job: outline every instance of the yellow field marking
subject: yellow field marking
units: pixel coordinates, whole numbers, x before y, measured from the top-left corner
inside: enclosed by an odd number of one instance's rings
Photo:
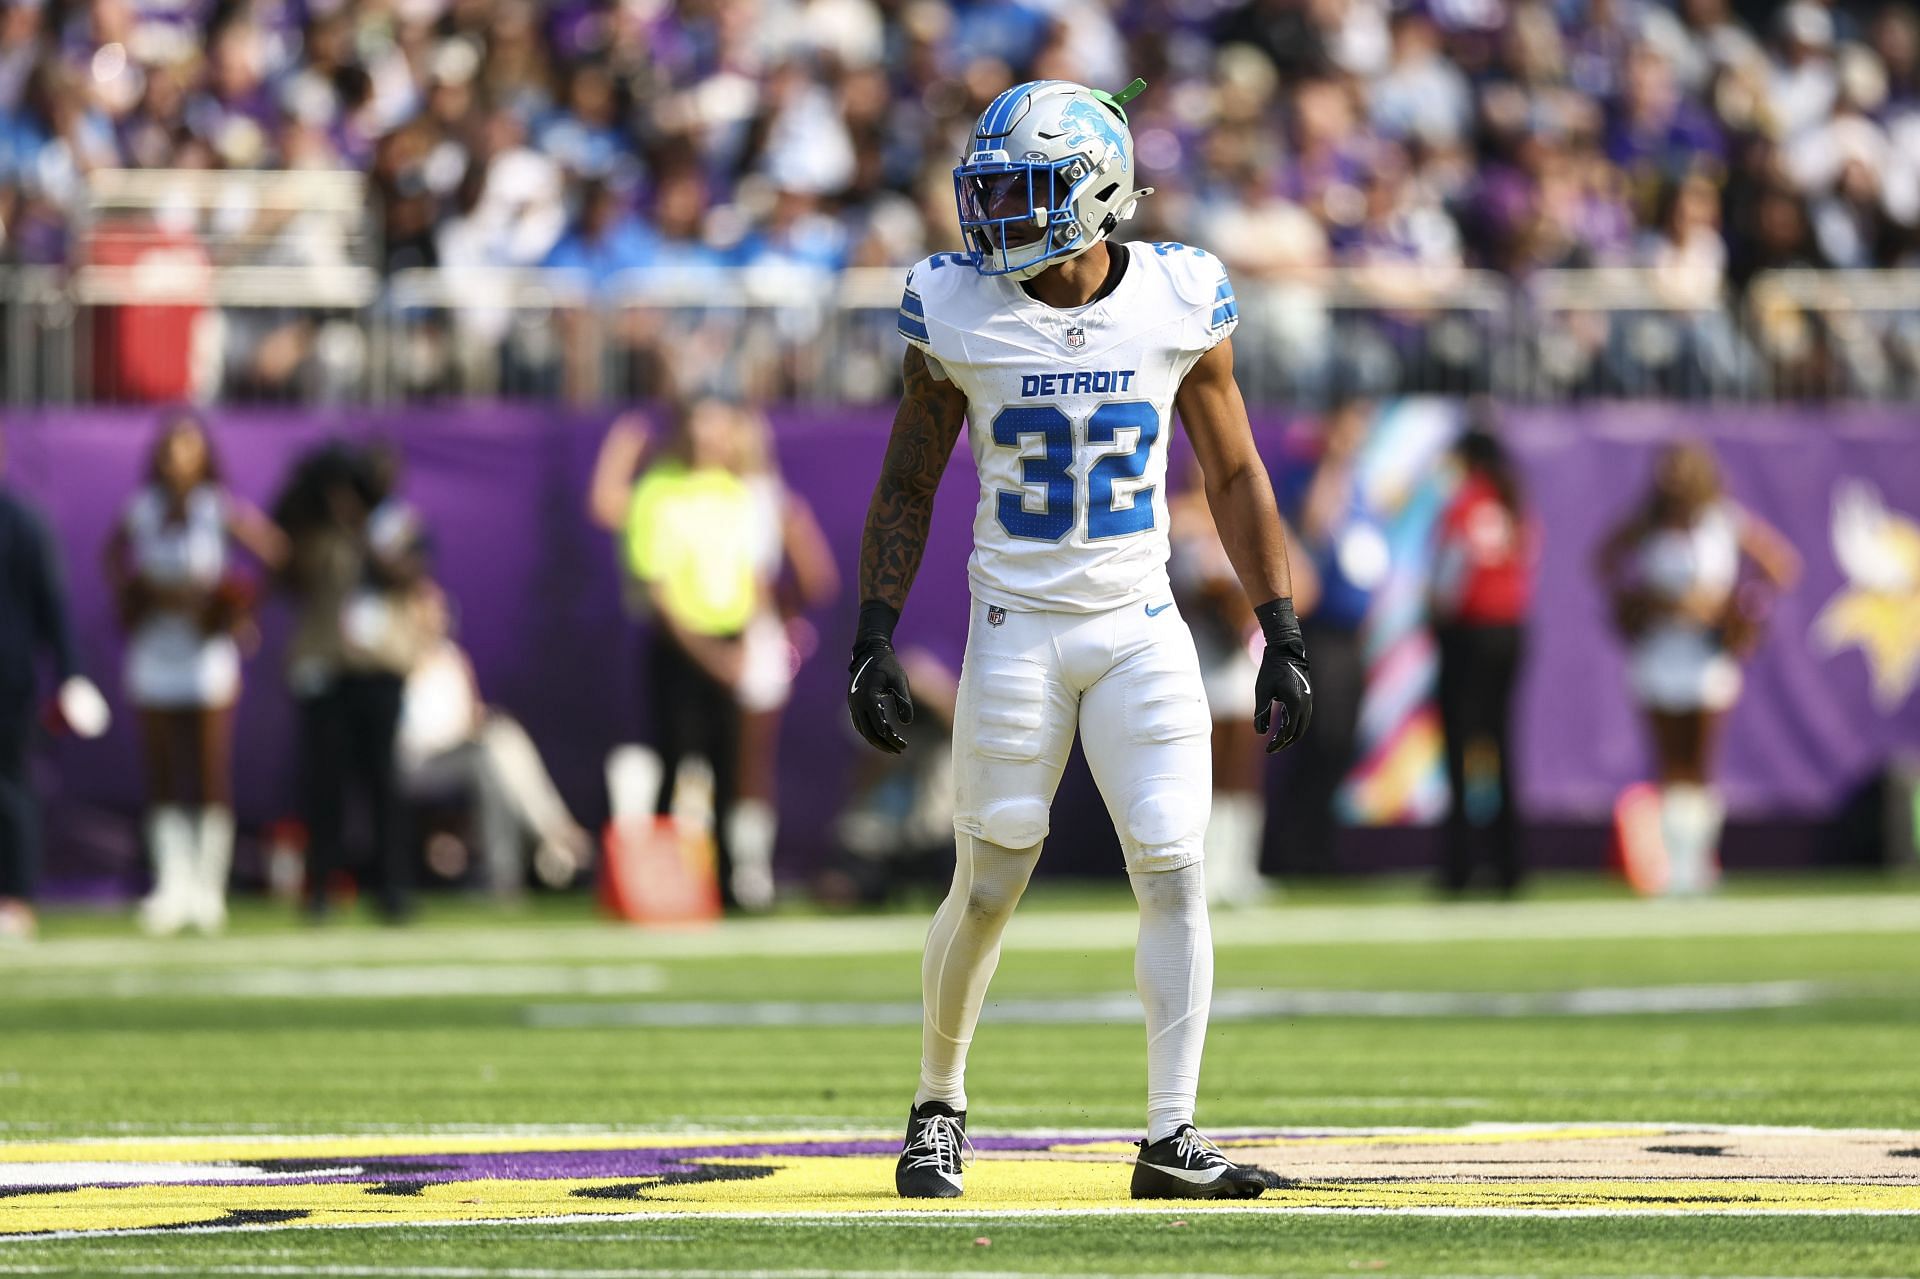
[[[1298,1136],[1228,1136],[1229,1145],[1274,1148],[1517,1146],[1523,1159],[1500,1166],[1475,1157],[1437,1172],[1431,1159],[1385,1153],[1356,1173],[1345,1157],[1300,1162],[1302,1179],[1253,1202],[1146,1204],[1128,1198],[1130,1145],[1088,1135],[1033,1136],[1021,1150],[987,1150],[969,1171],[965,1199],[904,1204],[894,1195],[891,1153],[818,1153],[822,1146],[874,1138],[846,1134],[466,1133],[351,1137],[72,1141],[0,1146],[0,1237],[85,1235],[156,1230],[440,1225],[487,1222],[554,1222],[689,1216],[796,1218],[1157,1212],[1389,1213],[1503,1215],[1920,1214],[1920,1167],[1911,1177],[1889,1142],[1920,1147],[1916,1134],[1625,1124],[1576,1124],[1444,1129],[1305,1132]],[[1746,1134],[1751,1161],[1787,1135],[1835,1139],[1775,1164],[1703,1161],[1700,1175],[1651,1175],[1634,1161],[1648,1138],[1707,1137]],[[1623,1142],[1618,1167],[1589,1153],[1579,1176],[1518,1174],[1514,1169],[1551,1163],[1543,1147],[1611,1140]],[[444,1156],[450,1163],[437,1170],[380,1166],[370,1160]],[[573,1161],[565,1156],[623,1149],[674,1154]],[[452,1163],[459,1156],[509,1155],[544,1151],[533,1161]],[[221,1185],[184,1184],[224,1176]]]

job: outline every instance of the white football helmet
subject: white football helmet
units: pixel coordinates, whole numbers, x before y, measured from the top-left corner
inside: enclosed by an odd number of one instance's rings
[[[985,275],[1006,275],[1022,281],[1104,239],[1122,219],[1132,217],[1137,201],[1152,189],[1134,189],[1134,147],[1123,107],[1146,86],[1138,79],[1117,94],[1106,94],[1069,81],[1047,80],[1019,84],[995,97],[977,122],[968,154],[954,172],[960,226],[976,270]]]

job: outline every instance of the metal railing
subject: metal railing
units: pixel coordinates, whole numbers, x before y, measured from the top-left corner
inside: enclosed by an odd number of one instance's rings
[[[378,392],[369,379],[369,319],[385,288],[374,266],[380,255],[364,175],[353,172],[102,169],[90,172],[69,230],[72,247],[68,268],[24,268],[4,280],[5,396],[14,403],[233,399],[366,400]]]
[[[0,271],[0,395],[15,404],[173,399],[385,403],[455,396],[541,397],[580,403],[616,402],[690,390],[715,390],[773,401],[836,403],[880,401],[896,391],[901,347],[894,320],[904,274],[900,269],[648,271],[595,280],[584,273],[533,269],[408,269],[383,279],[367,264],[224,263],[162,253],[153,261]],[[1249,401],[1266,405],[1315,404],[1341,394],[1489,394],[1513,400],[1611,398],[1920,400],[1920,271],[1767,273],[1734,297],[1716,279],[1641,270],[1551,271],[1519,283],[1491,272],[1371,267],[1238,280],[1237,370]]]

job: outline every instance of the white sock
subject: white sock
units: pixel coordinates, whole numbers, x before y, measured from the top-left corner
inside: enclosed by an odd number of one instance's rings
[[[955,877],[948,895],[934,917],[923,956],[923,1036],[920,1081],[914,1105],[936,1099],[960,1111],[967,1107],[964,1079],[966,1057],[991,978],[999,960],[1001,936],[1037,862],[1041,845],[1013,851],[964,834],[958,837]]]
[[[1251,892],[1256,896],[1271,896],[1273,891],[1269,882],[1262,877],[1260,867],[1265,835],[1266,814],[1264,793],[1256,792],[1238,792],[1231,797],[1237,811],[1235,833],[1238,844],[1238,857]]]
[[[1239,890],[1237,871],[1236,842],[1231,795],[1217,790],[1213,795],[1209,819],[1202,840],[1207,900],[1216,904],[1224,904],[1234,900]]]
[[[773,854],[777,835],[777,816],[772,805],[761,799],[744,799],[736,802],[729,816],[727,830],[732,861],[731,885],[736,899],[748,910],[766,910],[774,904]]]
[[[1717,796],[1708,788],[1691,783],[1677,783],[1663,788],[1660,825],[1668,862],[1667,893],[1678,895],[1690,895],[1709,891],[1716,877],[1715,851],[1725,812]]]
[[[186,923],[194,887],[194,865],[196,860],[195,829],[185,809],[174,805],[164,805],[150,810],[147,826],[149,850],[154,865],[154,888],[141,904],[142,925],[150,932],[164,934],[178,931]]]
[[[1719,841],[1723,833],[1726,814],[1724,802],[1712,788],[1704,788],[1705,799],[1700,837],[1700,870],[1702,891],[1712,891],[1717,887],[1721,874],[1721,864],[1718,852]]]
[[[614,748],[606,761],[605,770],[613,820],[617,822],[632,820],[652,820],[663,775],[663,765],[658,755],[650,749],[635,745],[625,745]]]
[[[1211,814],[1203,843],[1206,865],[1207,901],[1218,904],[1250,904],[1266,894],[1266,886],[1259,873],[1259,860],[1264,834],[1264,813],[1260,796],[1238,791],[1215,791],[1212,799]]]
[[[1193,1122],[1202,1054],[1209,1015],[1214,963],[1201,866],[1196,864],[1176,870],[1129,873],[1141,913],[1135,967],[1137,987],[1144,1007],[1148,1041],[1148,1141],[1161,1141],[1182,1125]]]
[[[214,931],[224,926],[226,917],[226,899],[232,858],[235,828],[232,810],[222,805],[210,805],[199,810],[196,834],[196,862],[194,880],[195,923],[204,930]]]
[[[1685,893],[1690,869],[1689,833],[1690,825],[1687,815],[1691,792],[1696,789],[1690,785],[1677,783],[1661,787],[1659,825],[1666,862],[1664,894]]]

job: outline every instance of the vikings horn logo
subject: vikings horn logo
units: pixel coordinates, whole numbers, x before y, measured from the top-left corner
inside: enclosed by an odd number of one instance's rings
[[[1879,491],[1867,481],[1844,481],[1835,492],[1830,535],[1835,558],[1848,580],[1820,612],[1813,625],[1813,638],[1830,653],[1857,646],[1868,665],[1875,705],[1890,714],[1906,700],[1920,680],[1920,523],[1887,508]]]

